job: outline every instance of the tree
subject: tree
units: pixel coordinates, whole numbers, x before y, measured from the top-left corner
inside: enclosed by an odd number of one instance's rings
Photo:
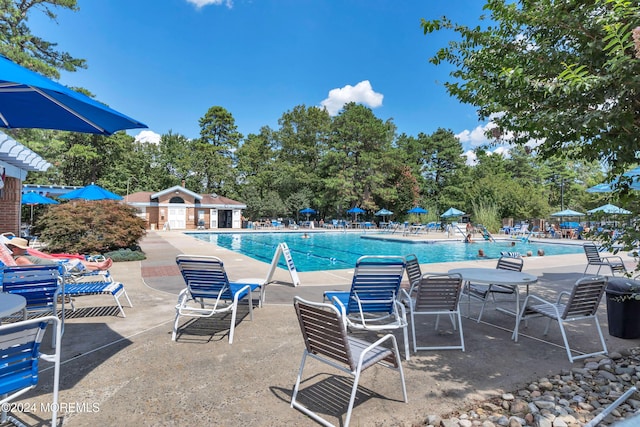
[[[238,147],[243,135],[238,131],[232,114],[221,106],[212,106],[199,121],[200,129],[200,139],[196,142],[194,151],[196,156],[193,171],[201,183],[205,192],[212,192],[225,193],[226,189],[234,187],[235,174],[233,170],[234,162],[234,154]]]
[[[570,0],[558,1],[536,0],[487,0],[484,9],[489,12],[484,28],[455,24],[446,18],[421,22],[425,34],[443,30],[452,30],[462,38],[437,51],[431,62],[435,64],[448,63],[454,66],[453,79],[445,84],[449,93],[463,102],[476,106],[481,119],[493,118],[503,139],[522,144],[532,139],[544,141],[537,149],[545,157],[560,154],[584,159],[605,161],[614,173],[621,173],[627,165],[638,161],[637,136],[640,132],[640,63],[632,38],[632,29],[640,25],[640,6],[635,2],[624,0]]]
[[[317,202],[320,198],[315,196],[322,188],[322,182],[318,177],[318,170],[322,157],[326,153],[331,124],[331,118],[325,109],[321,109],[317,107],[307,107],[302,104],[284,113],[278,121],[280,126],[275,137],[280,146],[277,152],[277,168],[281,173],[280,180],[274,182],[284,199],[302,188],[307,188],[314,196],[311,201]]]
[[[353,103],[347,103],[340,114],[333,119],[329,148],[320,167],[325,185],[325,205],[335,209],[335,215],[342,214],[346,208],[355,204],[367,209],[377,209],[381,200],[390,203],[395,202],[394,187],[388,184],[393,171],[387,154],[391,151],[391,144],[395,131],[395,126],[391,121],[384,122],[375,116],[370,108]]]
[[[57,43],[49,42],[31,33],[27,23],[29,16],[35,9],[39,9],[50,19],[55,21],[57,17],[55,9],[60,8],[78,11],[77,0],[0,0],[1,11],[0,18],[0,54],[27,68],[53,78],[59,78],[59,70],[75,71],[79,68],[86,68],[85,60],[74,58],[67,52],[56,50]]]

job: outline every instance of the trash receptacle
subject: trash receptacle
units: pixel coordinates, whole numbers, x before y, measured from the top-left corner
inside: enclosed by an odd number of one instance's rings
[[[611,336],[627,339],[631,339],[640,337],[640,281],[633,280],[621,277],[614,277],[609,279],[606,289],[607,308],[609,332]]]

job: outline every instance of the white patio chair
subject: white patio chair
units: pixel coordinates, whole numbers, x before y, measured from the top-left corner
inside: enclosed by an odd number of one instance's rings
[[[405,306],[401,301],[400,286],[405,270],[405,258],[400,256],[362,256],[357,260],[350,291],[328,291],[324,293],[324,299],[333,302],[345,318],[350,328],[374,331],[382,331],[402,329],[404,336],[406,360],[409,360],[410,356],[408,338],[408,325]]]
[[[395,337],[390,333],[372,343],[348,335],[345,320],[334,305],[330,304],[308,302],[298,297],[294,297],[294,303],[305,345],[299,370],[291,399],[291,407],[301,411],[324,425],[333,425],[297,400],[306,360],[308,356],[333,367],[354,377],[347,411],[343,427],[348,427],[357,392],[359,379],[363,371],[377,364],[397,371],[400,377],[404,402],[407,402],[406,388],[399,351]],[[381,345],[388,342],[391,348]]]
[[[406,294],[406,298],[410,301],[409,310],[411,321],[411,326],[414,352],[421,350],[437,350],[460,349],[465,352],[464,340],[459,302],[462,286],[462,277],[459,275],[437,275],[425,274],[418,283],[415,289],[414,295]],[[435,329],[438,329],[440,314],[449,316],[454,329],[459,331],[460,345],[444,346],[417,346],[416,331],[416,318],[420,315],[436,315]]]
[[[520,315],[517,320],[514,332],[514,341],[518,340],[519,327],[522,320],[526,321],[531,318],[543,316],[549,319],[543,335],[547,334],[552,320],[557,320],[568,357],[570,361],[607,353],[607,349],[597,316],[597,311],[607,283],[605,277],[590,277],[578,280],[573,287],[572,292],[562,291],[555,302],[549,301],[534,295],[528,295],[525,299]],[[564,327],[564,323],[586,320],[593,319],[597,330],[603,350],[591,353],[574,356],[570,347]]]
[[[612,256],[602,257],[597,246],[592,243],[585,243],[583,247],[588,263],[583,274],[586,275],[590,266],[597,266],[596,276],[599,273],[602,267],[606,267],[610,269],[612,275],[619,273],[626,274],[627,272],[624,262],[620,256]]]

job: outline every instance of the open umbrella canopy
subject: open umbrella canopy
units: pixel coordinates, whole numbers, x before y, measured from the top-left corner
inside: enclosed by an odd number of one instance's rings
[[[384,208],[378,211],[373,215],[377,216],[386,216],[393,215],[393,212],[388,210]]]
[[[359,207],[354,207],[348,210],[347,209],[347,213],[352,213],[357,214],[364,213],[365,211]]]
[[[418,206],[415,207],[407,211],[407,213],[412,214],[424,214],[428,213],[428,210]]]
[[[451,207],[440,216],[443,218],[458,217],[463,215],[466,213],[455,208]]]
[[[85,187],[77,189],[65,194],[60,196],[61,199],[74,200],[74,199],[95,200],[122,200],[123,197],[109,191],[93,183]]]
[[[301,210],[300,209],[300,213],[305,214],[314,214],[317,212],[313,209],[311,208],[305,208]]]
[[[628,171],[623,174],[624,177],[631,178],[631,182],[628,187],[633,190],[640,190],[640,167],[637,167]],[[586,191],[590,193],[606,193],[613,192],[613,188],[619,180],[615,180],[608,183],[601,183],[587,189]]]
[[[105,105],[25,68],[0,55],[0,127],[9,128],[33,128],[52,129],[109,135],[121,129],[146,128],[147,126],[110,108]]]
[[[22,195],[22,204],[25,205],[51,204],[58,204],[59,202],[55,200],[51,199],[36,192],[31,191]]]
[[[551,214],[552,217],[568,217],[577,216],[577,217],[586,215],[584,213],[578,212],[570,209],[567,209]]]
[[[55,200],[51,199],[36,192],[32,191],[22,194],[22,205],[29,205],[31,212],[30,211],[31,217],[30,224],[33,225],[33,206],[41,204],[43,205],[54,204],[59,204],[59,202]]]
[[[601,206],[587,211],[588,214],[592,214],[601,212],[607,214],[620,214],[627,215],[633,213],[630,211],[612,204],[606,204]]]

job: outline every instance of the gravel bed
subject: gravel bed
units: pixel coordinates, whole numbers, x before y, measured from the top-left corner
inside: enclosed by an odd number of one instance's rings
[[[500,426],[517,427],[524,426],[547,427],[581,427],[596,417],[634,385],[640,391],[640,346],[623,352],[584,359],[575,363],[575,367],[548,378],[541,378],[516,391],[474,405],[461,411],[456,411],[446,416],[429,415],[423,425],[437,427],[496,427]],[[601,421],[598,426],[610,426],[621,420],[638,416],[637,423],[640,427],[640,392],[636,391]]]

